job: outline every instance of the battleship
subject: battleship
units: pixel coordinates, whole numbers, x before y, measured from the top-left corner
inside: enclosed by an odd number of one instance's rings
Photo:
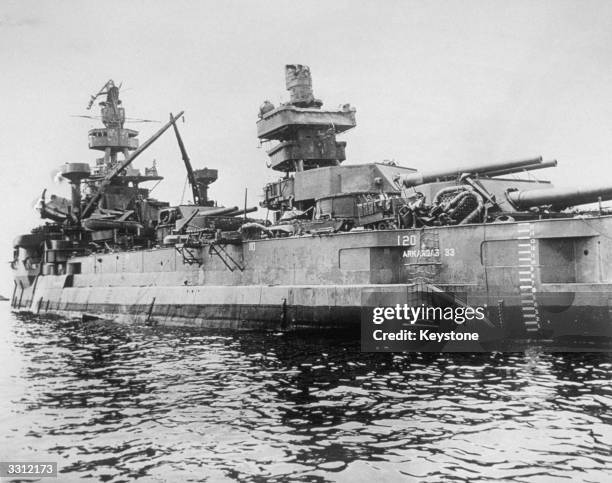
[[[136,131],[123,127],[126,119],[119,88],[112,80],[90,99],[89,108],[98,100],[102,127],[89,130],[89,148],[101,154],[94,165],[82,162],[66,163],[60,173],[71,184],[71,199],[43,193],[37,207],[46,223],[15,239],[11,266],[15,282],[10,304],[15,311],[97,317],[145,324],[244,329],[358,329],[365,308],[417,302],[432,294],[461,294],[452,298],[454,304],[484,308],[483,330],[508,339],[607,338],[612,337],[612,211],[601,204],[612,197],[612,185],[560,188],[535,176],[537,170],[556,167],[557,161],[536,156],[520,160],[488,163],[462,162],[448,169],[430,165],[423,171],[390,161],[346,165],[346,143],[337,138],[356,126],[356,109],[349,104],[329,110],[314,96],[311,73],[307,65],[286,65],[285,80],[290,100],[275,107],[269,100],[261,105],[256,122],[258,140],[268,148],[268,168],[277,174],[264,188],[259,219],[254,206],[221,206],[209,198],[209,187],[220,175],[215,168],[194,169],[176,122],[184,113],[170,114],[169,121],[141,145]],[[168,130],[174,131],[194,202],[175,206],[151,197],[148,183],[162,181],[155,165],[142,171],[132,167],[132,162]]]

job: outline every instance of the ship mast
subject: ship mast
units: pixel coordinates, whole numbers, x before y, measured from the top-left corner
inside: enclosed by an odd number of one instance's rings
[[[129,152],[138,148],[138,131],[124,128],[125,118],[125,109],[121,106],[122,102],[119,98],[119,87],[115,85],[114,80],[109,80],[97,94],[91,96],[87,109],[90,109],[97,98],[105,95],[106,99],[98,104],[101,106],[101,118],[105,128],[97,128],[89,130],[89,148],[95,150],[104,151],[104,157],[99,167],[103,169],[108,169],[116,165],[118,153],[122,153],[125,159],[129,156]]]
[[[92,194],[82,212],[81,217],[86,219],[92,213],[111,185],[119,185],[119,189],[112,194],[113,199],[112,204],[120,206],[105,206],[111,208],[125,210],[127,206],[141,198],[146,198],[148,191],[138,189],[139,183],[147,181],[158,181],[163,179],[157,172],[155,165],[151,168],[146,168],[144,176],[137,170],[127,170],[131,163],[177,120],[184,114],[181,112],[161,128],[150,138],[140,146],[137,137],[138,131],[124,128],[126,117],[122,102],[119,98],[119,88],[111,78],[96,94],[92,95],[87,108],[91,108],[96,99],[101,96],[106,96],[105,100],[100,102],[103,127],[89,130],[89,149],[104,151],[104,157],[96,160],[96,169],[89,178],[89,182]],[[123,159],[118,159],[121,152]],[[131,187],[126,186],[131,183]]]

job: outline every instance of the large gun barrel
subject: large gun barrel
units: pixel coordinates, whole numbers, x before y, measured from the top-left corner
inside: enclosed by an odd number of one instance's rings
[[[486,176],[491,177],[502,176],[512,174],[516,174],[524,172],[548,168],[557,166],[557,161],[555,160],[540,163],[536,163],[532,165],[528,165],[519,167],[509,168],[499,170],[491,171],[486,172]]]
[[[477,175],[476,174],[484,175],[490,172],[528,166],[534,166],[542,163],[542,157],[530,159],[497,163],[479,164],[469,165],[461,167],[443,170],[435,170],[427,172],[416,172],[400,176],[397,181],[405,187],[412,187],[426,183],[446,180],[451,178],[455,178],[463,174]]]
[[[544,188],[522,191],[508,191],[506,195],[511,204],[517,209],[522,210],[533,207],[551,205],[553,209],[563,209],[572,206],[595,202],[600,199],[603,201],[612,200],[612,186],[605,186],[586,187],[576,188]]]
[[[184,233],[188,226],[191,221],[197,216],[232,216],[235,211],[239,209],[237,206],[229,207],[214,208],[207,210],[206,209],[202,210],[198,206],[194,206],[190,214],[180,219],[176,223],[176,233]]]
[[[240,209],[236,206],[232,206],[234,207],[215,208],[207,210],[197,210],[197,216],[222,216],[226,215],[229,216],[233,216],[233,213]]]
[[[229,213],[227,213],[227,216],[237,216],[246,214],[254,212],[258,210],[258,207],[254,206],[255,207],[250,207],[245,210],[246,209],[241,209],[237,211],[233,211]]]

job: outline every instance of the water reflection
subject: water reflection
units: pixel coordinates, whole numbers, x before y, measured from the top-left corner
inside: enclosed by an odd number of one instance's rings
[[[612,357],[606,353],[546,354],[533,349],[524,354],[361,354],[358,342],[331,336],[168,330],[56,319],[15,318],[7,313],[0,361],[7,369],[0,386],[8,389],[2,405],[2,454],[15,459],[58,459],[63,480],[126,481],[141,477],[145,481],[249,480],[360,481],[380,480],[449,481],[503,479],[513,481],[555,481],[562,478],[603,482],[610,477],[612,437]]]

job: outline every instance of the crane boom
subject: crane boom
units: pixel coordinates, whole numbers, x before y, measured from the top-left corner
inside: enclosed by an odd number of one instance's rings
[[[195,177],[194,172],[192,167],[181,136],[172,113],[170,113],[170,122],[172,123],[182,157],[183,161],[185,165],[189,182],[191,186],[194,204],[200,206],[201,202],[199,189]]]
[[[177,116],[163,126],[137,149],[110,172],[105,177],[101,182],[97,190],[93,195],[91,199],[83,211],[82,218],[89,216],[95,205],[99,200],[111,182],[143,152],[154,142],[177,120],[185,113],[182,110]]]

